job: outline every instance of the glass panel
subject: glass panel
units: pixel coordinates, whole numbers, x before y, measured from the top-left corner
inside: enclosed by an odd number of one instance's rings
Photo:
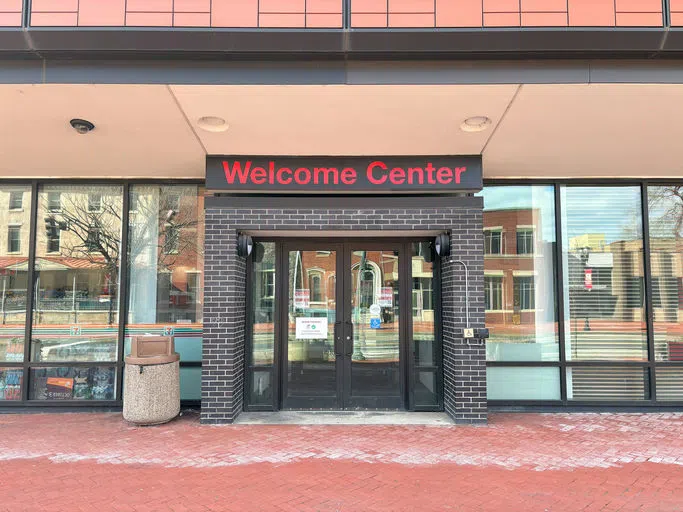
[[[432,250],[429,242],[412,243],[412,304],[413,326],[413,337],[416,366],[434,366],[438,363],[435,336],[435,310],[436,302],[434,280],[434,267]]]
[[[7,244],[0,253],[0,277],[2,292],[0,299],[0,362],[24,362],[24,333],[26,318],[27,281],[30,217],[31,190],[29,186],[3,186],[0,190],[0,209],[3,213],[0,217],[0,233],[5,233],[0,239],[0,246]]]
[[[21,400],[21,389],[23,378],[23,370],[15,368],[0,368],[0,401],[7,400]]]
[[[130,188],[129,202],[128,305],[126,337],[146,334],[173,335],[178,338],[176,348],[181,354],[181,361],[197,359],[195,355],[188,359],[188,355],[201,353],[203,285],[203,254],[204,242],[203,189],[196,185],[135,185]]]
[[[180,367],[180,396],[181,400],[201,400],[201,379],[202,367]]]
[[[560,381],[560,373],[559,368],[547,367],[496,367],[487,367],[487,399],[492,400],[561,400]]]
[[[271,242],[255,242],[252,254],[252,309],[254,313],[252,332],[252,351],[250,364],[257,366],[273,365],[275,334],[274,326],[275,310],[275,244]]]
[[[439,404],[438,399],[437,375],[435,371],[424,370],[426,371],[417,371],[416,374],[414,394],[415,406],[435,406]]]
[[[115,388],[116,374],[115,367],[53,367],[49,368],[31,368],[31,382],[29,398],[33,400],[113,400],[115,396]]]
[[[656,383],[657,389],[656,396],[657,400],[666,401],[683,401],[683,366],[676,366],[672,367],[658,367],[656,370]]]
[[[121,186],[47,185],[40,188],[38,202],[38,227],[36,235],[35,292],[31,356],[33,361],[113,361],[117,360],[119,271],[122,207],[122,190]],[[102,208],[97,213],[89,210],[89,198],[91,194],[100,194]],[[59,240],[58,248],[53,242]]]
[[[288,338],[287,397],[322,398],[336,398],[337,394],[334,343],[334,327],[336,312],[336,251],[313,250],[311,251],[290,251],[288,255],[289,266],[288,323]],[[312,300],[309,275],[313,272],[321,276],[325,285],[317,301]]]
[[[395,397],[400,395],[399,346],[399,264],[398,251],[353,251],[351,259],[351,316],[353,324],[353,351],[351,363],[351,396]]]
[[[559,361],[559,348],[554,259],[556,250],[554,186],[491,186],[483,189],[484,205],[484,230],[486,245],[484,264],[484,293],[486,313],[486,324],[490,331],[490,337],[487,341],[487,360],[492,361]]]
[[[683,186],[679,185],[648,187],[651,265],[652,273],[652,292],[654,324],[655,361],[683,361]]]
[[[568,360],[625,360],[638,361],[647,360],[647,341],[644,308],[643,277],[643,251],[640,189],[636,187],[563,187],[561,191],[563,210],[563,252],[565,291],[565,316],[566,356]]]
[[[251,353],[248,357],[249,371],[251,382],[249,405],[267,405],[272,406],[274,393],[272,378],[274,358],[275,334],[274,324],[275,316],[275,284],[276,280],[275,267],[275,242],[255,242],[252,253],[251,295],[253,316],[253,324],[251,328]],[[318,288],[318,294],[323,293]],[[319,295],[318,301],[322,300]]]
[[[267,369],[263,370],[259,369],[251,369],[252,377],[249,405],[265,405],[272,406],[273,402],[273,394],[272,369]]]
[[[649,373],[647,369],[635,367],[571,367],[566,369],[567,381],[567,399],[572,400],[577,400],[591,401],[595,400],[606,401],[643,400],[648,398],[648,389]]]
[[[131,187],[131,195],[136,197],[134,208],[130,210],[129,231],[129,310],[128,317],[129,329],[150,327],[155,328],[170,324],[181,324],[186,326],[201,327],[202,317],[203,253],[204,240],[203,195],[199,185],[141,186]]]

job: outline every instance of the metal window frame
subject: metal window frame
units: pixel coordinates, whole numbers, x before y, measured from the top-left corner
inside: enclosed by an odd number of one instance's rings
[[[488,400],[489,406],[501,410],[604,410],[604,408],[624,410],[666,410],[683,407],[683,400],[662,401],[657,399],[656,374],[658,368],[683,367],[683,361],[654,361],[654,317],[652,303],[652,282],[648,198],[648,187],[676,184],[682,180],[670,179],[646,179],[616,178],[612,179],[500,179],[484,180],[484,188],[494,186],[552,186],[554,191],[555,227],[555,252],[554,256],[555,298],[557,313],[559,354],[559,361],[486,361],[486,367],[555,367],[559,369],[561,400]],[[642,237],[644,288],[644,301],[643,310],[645,315],[648,358],[644,361],[598,360],[584,361],[567,361],[565,350],[565,329],[566,321],[565,314],[563,244],[563,237],[561,187],[623,187],[630,186],[639,188]],[[641,368],[649,370],[645,383],[645,395],[643,400],[605,400],[593,401],[567,400],[567,379],[566,370],[573,367],[626,367]]]
[[[0,188],[6,185],[17,185],[30,186],[31,193],[29,230],[29,249],[27,263],[27,292],[24,335],[24,362],[0,362],[0,368],[22,369],[21,400],[0,400],[0,409],[7,408],[118,408],[122,406],[123,362],[127,321],[129,283],[128,274],[129,198],[131,188],[136,185],[156,185],[160,186],[179,185],[195,185],[201,188],[205,186],[204,180],[195,180],[169,179],[165,180],[151,179],[14,179],[0,180]],[[117,336],[117,359],[113,361],[69,362],[71,361],[47,362],[34,362],[30,361],[31,337],[33,330],[33,308],[35,300],[35,267],[37,235],[38,196],[40,187],[46,185],[103,185],[120,186],[122,195],[121,237],[118,292],[119,318]],[[115,367],[116,379],[115,396],[113,400],[29,400],[30,391],[31,368],[53,368],[55,367]],[[202,362],[181,362],[180,367],[200,367]],[[183,401],[194,404],[196,400]]]

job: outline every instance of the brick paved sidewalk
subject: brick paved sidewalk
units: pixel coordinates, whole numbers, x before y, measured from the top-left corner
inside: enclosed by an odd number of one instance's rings
[[[201,426],[195,413],[160,427],[136,428],[125,423],[118,414],[87,413],[61,414],[0,415],[0,511],[93,511],[202,510],[229,511],[269,510],[318,511],[402,510],[523,511],[630,510],[683,511],[683,414],[492,414],[488,427],[444,426]]]

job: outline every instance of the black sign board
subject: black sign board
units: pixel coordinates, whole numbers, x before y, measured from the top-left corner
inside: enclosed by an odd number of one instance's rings
[[[236,192],[321,193],[381,193],[394,192],[411,193],[422,192],[429,193],[474,192],[482,189],[482,165],[481,156],[372,157],[332,157],[208,156],[206,167],[206,189]]]

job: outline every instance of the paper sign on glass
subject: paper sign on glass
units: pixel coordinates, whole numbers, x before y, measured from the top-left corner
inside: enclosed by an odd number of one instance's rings
[[[308,318],[298,317],[296,320],[296,339],[327,339],[328,333],[328,329],[327,318]]]
[[[381,287],[378,303],[381,307],[393,307],[393,287]]]
[[[310,308],[310,289],[298,289],[294,291],[294,308]]]

